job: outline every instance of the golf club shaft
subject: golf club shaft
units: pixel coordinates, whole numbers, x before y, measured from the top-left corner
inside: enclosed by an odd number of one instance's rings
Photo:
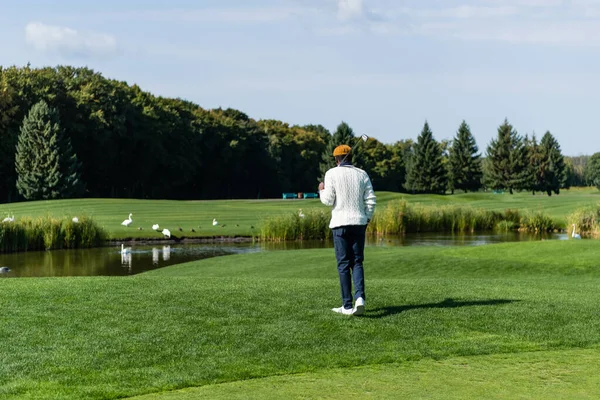
[[[358,144],[361,140],[365,140],[364,139],[362,134],[361,136],[357,138],[357,140],[354,145],[354,146],[351,151],[352,152],[353,150]],[[340,163],[340,164],[344,162],[345,162],[346,158],[350,153],[350,152],[346,154]]]

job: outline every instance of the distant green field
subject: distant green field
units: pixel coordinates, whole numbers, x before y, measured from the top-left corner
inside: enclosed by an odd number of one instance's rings
[[[295,212],[299,209],[308,210],[315,208],[328,209],[317,199],[295,200],[272,199],[266,200],[172,201],[168,200],[106,199],[77,199],[14,203],[0,205],[0,215],[31,216],[51,214],[58,217],[67,217],[89,215],[108,231],[112,238],[146,238],[163,237],[160,233],[151,230],[152,224],[159,224],[161,228],[168,228],[175,236],[198,237],[227,236],[257,236],[262,220],[275,214]],[[593,189],[572,189],[550,197],[540,194],[519,193],[513,194],[473,193],[449,195],[411,195],[387,192],[378,192],[378,208],[384,207],[387,202],[399,199],[405,199],[412,203],[419,203],[427,205],[449,205],[453,204],[493,210],[517,209],[522,212],[542,210],[563,225],[567,215],[579,207],[600,203],[600,191]],[[133,224],[129,227],[120,226],[121,222],[127,218],[129,213],[133,213]],[[218,220],[219,226],[212,226],[213,217]]]

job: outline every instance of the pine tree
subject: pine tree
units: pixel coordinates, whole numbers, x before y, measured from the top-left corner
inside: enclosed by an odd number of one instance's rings
[[[551,133],[547,131],[540,142],[540,146],[542,158],[541,168],[543,172],[542,186],[542,190],[546,192],[550,197],[553,191],[556,195],[560,193],[560,188],[566,184],[566,171],[564,158],[561,152],[560,146]]]
[[[322,156],[322,161],[320,164],[320,171],[322,175],[321,182],[327,170],[336,166],[335,160],[333,156],[333,152],[336,147],[343,144],[353,147],[355,140],[354,133],[352,129],[347,123],[342,121],[338,126],[336,130],[330,138],[328,143]],[[352,153],[353,164],[356,165],[357,157],[357,149],[353,148]]]
[[[447,186],[447,171],[444,167],[442,161],[442,152],[439,144],[434,138],[427,122],[425,122],[423,129],[418,138],[417,142],[413,147],[413,153],[410,160],[405,186],[408,191],[414,193],[445,193]]]
[[[527,181],[526,188],[534,194],[538,191],[543,191],[543,178],[542,159],[543,155],[534,133],[530,140],[526,134],[524,141],[525,147],[526,148],[528,161],[527,166]]]
[[[485,175],[487,185],[495,190],[503,190],[508,189],[511,195],[514,190],[519,190],[526,189],[528,180],[527,176],[528,170],[527,165],[528,161],[527,158],[528,154],[522,138],[505,119],[504,123],[498,127],[498,137],[492,140],[487,148],[487,157],[489,161],[486,177]]]
[[[470,131],[469,125],[463,120],[458,130],[456,138],[454,139],[449,153],[450,183],[451,190],[458,189],[465,191],[476,191],[481,188],[482,184],[481,179],[482,179],[481,156],[478,152],[478,147],[474,138]]]
[[[600,151],[592,155],[589,159],[586,164],[584,173],[587,184],[590,185],[596,186],[596,188],[600,190]]]
[[[60,127],[58,112],[47,105],[43,100],[32,107],[22,124],[18,140],[15,161],[17,176],[17,190],[26,200],[52,199],[70,197],[79,195],[82,189],[77,158],[72,149],[69,138],[65,137]]]

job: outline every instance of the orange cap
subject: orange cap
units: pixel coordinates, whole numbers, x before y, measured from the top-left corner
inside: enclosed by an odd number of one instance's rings
[[[347,145],[343,144],[338,146],[334,149],[333,156],[344,156],[350,153],[351,151],[351,147]]]

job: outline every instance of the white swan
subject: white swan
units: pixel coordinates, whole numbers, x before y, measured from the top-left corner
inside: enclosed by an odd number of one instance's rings
[[[303,209],[299,209],[299,216],[300,218],[304,218],[305,216],[305,215],[302,210]]]
[[[171,236],[171,234],[169,230],[165,228],[165,229],[162,230],[162,234],[167,238],[170,238]]]
[[[573,229],[572,235],[571,235],[573,239],[581,239],[581,238],[580,234],[575,233],[575,231],[576,225],[574,224],[572,225]]]
[[[129,227],[128,226],[133,222],[132,218],[132,214],[130,212],[129,217],[129,218],[125,220],[121,223],[121,225]]]
[[[12,217],[8,215],[6,215],[8,216],[1,221],[3,222],[14,222],[15,218],[13,213]]]
[[[152,229],[156,231],[160,230],[159,229],[159,224],[154,224],[153,226],[152,224]]]
[[[121,254],[126,254],[130,252],[131,250],[131,248],[125,248],[123,243],[122,242],[121,249]]]
[[[73,217],[72,220],[72,222],[77,223],[79,223],[79,221],[78,217]]]
[[[212,225],[215,226],[217,226],[218,225],[218,221],[215,219],[213,219]]]

